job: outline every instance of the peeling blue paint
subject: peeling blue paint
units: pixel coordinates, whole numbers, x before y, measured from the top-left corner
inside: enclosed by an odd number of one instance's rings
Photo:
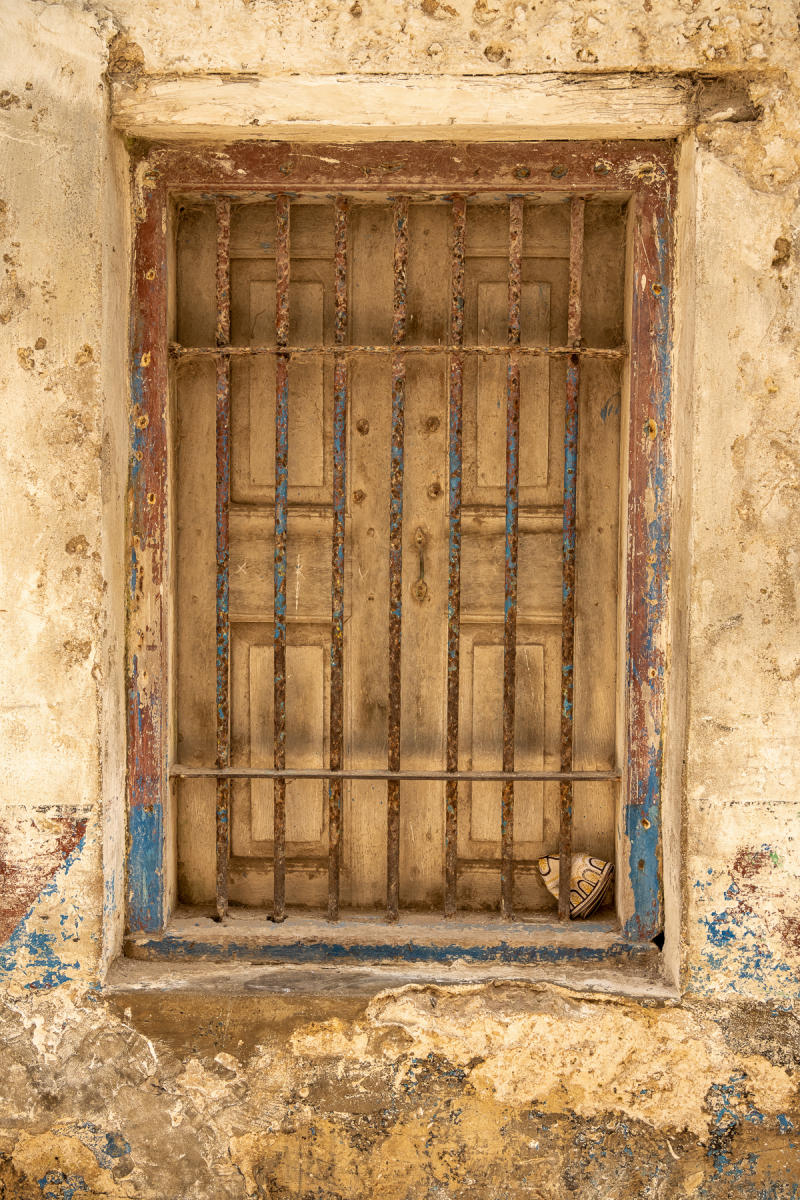
[[[19,969],[20,963],[27,960],[25,970],[34,976],[23,984],[29,990],[47,990],[76,978],[81,969],[80,961],[62,957],[58,948],[66,942],[74,945],[76,939],[72,931],[65,931],[61,922],[57,930],[31,928],[31,923],[35,922],[35,910],[41,900],[56,895],[65,877],[84,851],[85,835],[67,857],[14,930],[10,937],[0,949],[0,972],[10,975]],[[78,925],[83,919],[76,911],[73,917]]]
[[[288,475],[288,374],[284,374],[276,399],[276,462],[274,556],[274,643],[285,641],[286,633],[286,547],[287,525]]]
[[[700,949],[699,960],[691,964],[687,987],[695,993],[715,997],[723,993],[747,996],[757,992],[772,992],[774,996],[800,997],[800,982],[796,970],[767,944],[768,929],[764,918],[747,903],[739,883],[733,877],[722,893],[728,906],[715,905],[708,911],[702,911],[712,894],[717,895],[720,882],[710,870],[706,877],[693,882],[695,901],[699,909],[698,923],[705,935],[705,945]],[[762,846],[761,851],[772,862],[768,846]]]
[[[104,895],[103,908],[104,918],[111,919],[116,911],[117,905],[117,873],[114,869],[105,879],[104,884]]]
[[[610,417],[619,416],[621,409],[621,394],[618,392],[606,400],[601,409],[600,414],[601,420],[605,423]]]
[[[624,928],[626,936],[652,937],[660,924],[661,883],[660,860],[660,826],[659,813],[660,799],[661,749],[650,745],[648,771],[644,793],[639,804],[627,806],[625,813],[625,831],[630,843],[629,873],[635,908],[633,915]]]
[[[106,1169],[112,1169],[119,1159],[131,1153],[131,1145],[120,1131],[104,1129],[91,1122],[82,1121],[67,1129],[58,1132],[72,1133],[82,1141],[94,1154],[100,1166]]]
[[[44,1200],[73,1200],[74,1197],[89,1193],[89,1189],[83,1176],[78,1174],[66,1174],[59,1170],[49,1170],[44,1177],[37,1180],[43,1196]]]
[[[59,1125],[52,1130],[57,1137],[70,1137],[78,1140],[91,1151],[100,1167],[106,1170],[112,1170],[120,1160],[131,1153],[131,1144],[119,1130],[103,1128],[90,1121],[74,1121]],[[64,1185],[64,1181],[59,1178],[60,1172],[49,1172],[45,1178],[51,1188]],[[64,1179],[69,1182],[74,1178],[66,1175]]]
[[[662,888],[661,888],[660,804],[663,760],[662,691],[665,665],[660,639],[663,636],[667,583],[670,569],[670,520],[669,520],[668,481],[669,446],[667,435],[671,407],[670,279],[669,259],[672,233],[669,215],[658,217],[655,223],[656,263],[653,265],[649,288],[655,302],[652,316],[652,352],[655,364],[648,411],[651,413],[641,433],[646,449],[649,510],[653,515],[646,525],[645,559],[649,567],[644,596],[633,598],[635,604],[641,605],[641,642],[638,651],[641,660],[638,664],[629,644],[629,684],[642,694],[651,680],[654,688],[654,699],[648,704],[654,729],[647,746],[646,769],[634,774],[634,787],[625,813],[625,831],[630,845],[628,871],[635,911],[625,924],[623,933],[629,937],[652,938],[661,929]],[[639,288],[634,289],[634,306],[644,303],[653,308],[653,299],[642,296]],[[641,677],[640,668],[646,668],[648,680]]]
[[[146,448],[146,424],[140,423],[140,419],[144,398],[145,370],[147,365],[142,362],[143,353],[136,353],[131,373],[131,403],[130,418],[131,436],[130,481],[132,485],[136,484],[142,465]]]
[[[479,964],[500,963],[532,964],[570,962],[606,962],[652,952],[652,946],[648,943],[618,941],[606,946],[594,947],[553,943],[533,945],[510,944],[502,939],[491,945],[466,946],[456,943],[437,945],[410,942],[361,944],[320,941],[277,944],[242,942],[232,939],[224,943],[208,943],[173,934],[169,930],[160,938],[136,939],[136,956],[157,959],[220,961],[240,957],[252,962],[309,964],[337,962],[377,963],[382,962],[427,963],[445,965],[460,962]]]
[[[163,840],[164,836],[161,804],[132,806],[129,815],[130,849],[128,869],[129,923],[131,929],[151,931],[160,930],[162,923],[163,899]]]
[[[751,1124],[761,1127],[772,1123],[773,1118],[767,1118],[753,1104],[746,1073],[742,1072],[730,1076],[727,1082],[713,1085],[706,1099],[712,1115],[707,1153],[712,1160],[715,1178],[740,1184],[754,1176],[758,1163],[758,1156],[753,1151],[736,1156],[734,1136],[742,1125]],[[786,1118],[781,1115],[776,1119],[782,1132]]]
[[[712,919],[706,921],[708,932],[708,939],[711,944],[717,946],[724,946],[736,940],[736,936],[733,930],[725,927],[718,923],[719,914],[713,912]]]
[[[128,922],[131,929],[153,932],[162,928],[164,905],[163,874],[163,825],[161,804],[156,802],[143,804],[131,803],[128,824],[129,845],[128,862]],[[156,700],[150,699],[149,707],[143,707],[139,684],[139,657],[133,654],[128,692],[129,752],[129,789],[132,798],[154,798],[160,795],[162,766],[166,773],[166,763],[160,765],[157,759],[152,761],[143,753],[148,740],[146,733],[157,736],[161,717]]]

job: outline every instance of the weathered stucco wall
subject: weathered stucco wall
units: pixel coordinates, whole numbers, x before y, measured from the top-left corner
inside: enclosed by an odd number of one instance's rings
[[[121,657],[123,644],[122,563],[124,464],[127,234],[121,157],[107,123],[108,98],[101,75],[109,27],[86,14],[62,8],[11,3],[0,12],[0,38],[4,47],[0,165],[4,276],[0,304],[2,328],[2,559],[2,796],[0,811],[0,970],[49,986],[77,977],[93,977],[120,941],[119,919],[102,924],[105,861],[109,903],[119,885],[123,843],[124,739]]]
[[[695,356],[690,674],[685,811],[687,915],[685,952],[689,986],[706,995],[729,993],[797,997],[799,963],[800,810],[795,779],[798,733],[795,716],[800,665],[797,619],[798,387],[797,184],[791,181],[791,134],[776,116],[763,146],[755,130],[728,129],[703,138],[698,156],[697,301]]]
[[[0,11],[0,235],[4,265],[0,288],[2,726],[0,733],[0,974],[5,1002],[0,1024],[0,1197],[480,1196],[798,1197],[800,1190],[797,1002],[800,997],[800,759],[795,715],[800,707],[800,640],[797,633],[800,387],[797,366],[800,139],[797,10],[791,3],[521,3],[361,0],[303,5],[261,0],[122,0],[98,4],[5,0]],[[687,680],[670,700],[670,795],[682,846],[668,861],[668,951],[683,997],[657,1003],[586,996],[543,985],[391,988],[376,999],[368,980],[250,972],[215,994],[204,974],[188,990],[98,992],[122,939],[124,787],[123,610],[128,230],[124,145],[112,124],[108,59],[117,105],[174,113],[181,87],[191,76],[195,132],[229,87],[235,117],[265,137],[264,112],[281,103],[281,81],[304,122],[303,80],[353,81],[348,106],[327,118],[342,128],[390,122],[374,89],[389,72],[415,77],[438,124],[459,134],[460,99],[474,86],[473,128],[513,121],[535,130],[536,114],[525,113],[525,89],[582,93],[612,72],[634,72],[648,103],[716,116],[683,136],[678,304],[674,678]],[[731,76],[729,121],[722,90],[710,105],[695,75]]]

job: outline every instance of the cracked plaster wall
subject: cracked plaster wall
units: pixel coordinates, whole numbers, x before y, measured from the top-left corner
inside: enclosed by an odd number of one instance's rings
[[[3,645],[0,720],[0,974],[4,996],[0,1077],[0,1196],[19,1197],[488,1197],[795,1197],[800,1195],[797,998],[800,994],[800,915],[797,586],[800,491],[798,436],[798,13],[793,3],[476,1],[294,3],[256,0],[125,0],[96,4],[2,0],[0,83],[0,393],[2,397],[0,579]],[[104,999],[96,990],[121,939],[124,763],[122,664],[128,230],[122,144],[110,130],[108,56],[116,79],[132,89],[154,76],[408,73],[441,78],[445,118],[448,80],[460,76],[518,77],[541,72],[737,73],[761,113],[756,121],[700,125],[683,165],[693,188],[693,298],[681,315],[682,457],[678,501],[689,656],[682,794],[681,1003],[658,1005],[588,997],[547,987],[411,988],[375,1000],[311,998],[295,1005],[249,996]]]

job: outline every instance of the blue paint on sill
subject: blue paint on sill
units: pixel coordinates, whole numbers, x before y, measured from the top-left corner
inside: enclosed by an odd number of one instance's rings
[[[376,964],[385,963],[449,965],[461,962],[477,965],[500,964],[520,965],[617,962],[642,955],[657,955],[658,951],[651,943],[615,940],[600,946],[589,946],[555,941],[515,944],[502,939],[492,940],[480,945],[465,945],[454,942],[446,943],[313,940],[273,943],[263,939],[240,940],[233,936],[229,940],[212,942],[168,931],[161,936],[140,936],[126,942],[126,953],[131,957],[154,960],[197,961],[237,961],[300,965],[346,963]]]

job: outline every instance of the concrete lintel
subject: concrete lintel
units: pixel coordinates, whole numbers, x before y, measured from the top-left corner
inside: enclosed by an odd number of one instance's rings
[[[157,139],[271,139],[356,141],[377,136],[416,140],[459,137],[485,140],[635,138],[673,138],[698,120],[697,85],[687,77],[646,76],[627,74],[580,76],[557,74],[505,77],[292,76],[263,79],[210,75],[173,78],[141,78],[135,86],[120,78],[112,82],[112,115],[115,126],[128,135]]]

